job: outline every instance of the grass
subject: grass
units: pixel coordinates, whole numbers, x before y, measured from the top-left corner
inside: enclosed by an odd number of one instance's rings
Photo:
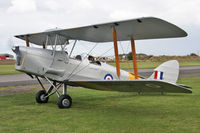
[[[167,94],[163,95],[157,94],[145,94],[139,95],[135,93],[106,92],[79,88],[69,89],[69,93],[73,100],[73,106],[69,109],[58,109],[56,104],[57,98],[54,94],[50,99],[48,104],[37,104],[35,101],[35,93],[19,94],[14,95],[0,96],[0,133],[25,132],[43,132],[52,133],[56,132],[83,133],[89,133],[93,132],[102,133],[134,133],[132,132],[141,133],[153,133],[157,132],[168,133],[199,133],[200,129],[200,82],[200,78],[186,78],[179,80],[179,83],[186,84],[193,87],[193,94]]]
[[[7,87],[0,87],[0,92],[4,90],[10,89]]]
[[[151,68],[155,68],[159,66],[159,65],[163,63],[162,61],[155,62],[149,61],[146,61],[142,62],[137,62],[138,68],[140,69]],[[179,63],[181,67],[188,66],[200,66],[200,61],[196,61],[193,60],[189,61],[179,61]],[[130,62],[120,62],[120,68],[123,69],[132,69],[133,67],[132,61],[128,61]],[[108,63],[111,65],[115,66],[115,62],[110,62],[112,63]]]
[[[0,75],[14,74],[19,74],[20,72],[15,70],[14,65],[0,65]]]

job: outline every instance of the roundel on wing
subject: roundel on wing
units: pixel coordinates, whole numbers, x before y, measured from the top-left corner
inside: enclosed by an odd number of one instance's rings
[[[113,80],[113,76],[110,74],[106,74],[104,78],[104,80]]]

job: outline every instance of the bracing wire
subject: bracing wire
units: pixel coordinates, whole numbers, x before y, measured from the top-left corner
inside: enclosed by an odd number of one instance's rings
[[[70,77],[69,78],[68,80],[78,73],[80,72],[90,65],[90,63],[88,64],[75,73],[73,73],[75,74]]]
[[[90,65],[90,63],[84,67],[74,74],[75,75],[80,72],[86,68]],[[103,57],[103,55],[104,55],[112,49],[114,48],[112,47],[110,48],[105,52],[98,57]],[[69,77],[72,78],[74,76]]]
[[[127,46],[126,53],[128,54],[129,47],[129,43],[127,43],[128,45]],[[128,61],[127,60],[128,68],[131,69],[130,62]]]
[[[121,42],[119,42],[119,43],[121,47],[123,52],[123,57],[126,53],[123,48],[121,44]],[[129,63],[128,62],[128,64],[129,64]]]
[[[103,55],[107,54],[112,48],[113,50],[113,47],[110,48],[105,52],[99,56],[99,58],[103,57]]]
[[[123,56],[125,54],[124,50],[121,44],[121,41],[119,41],[119,43],[123,53]]]
[[[110,48],[105,52],[98,57],[103,57],[103,55],[104,55],[112,49],[114,48],[112,47]],[[80,70],[73,75],[75,75],[81,71],[83,70],[90,65],[90,63],[84,67]],[[72,77],[73,77],[73,76],[72,75]]]
[[[86,58],[87,60],[87,56],[74,68],[68,77],[68,81],[72,76],[73,78],[73,74],[76,70],[81,64]],[[93,47],[87,54],[89,55],[94,49],[97,45],[99,43],[96,43]]]

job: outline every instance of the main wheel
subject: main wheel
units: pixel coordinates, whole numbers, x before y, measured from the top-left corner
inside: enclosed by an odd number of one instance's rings
[[[37,92],[36,95],[36,102],[39,103],[47,103],[49,98],[50,97],[46,97],[45,99],[46,94],[47,95],[45,90],[41,90]]]
[[[70,108],[72,104],[72,98],[68,95],[62,95],[58,98],[58,102],[57,103],[59,108]]]

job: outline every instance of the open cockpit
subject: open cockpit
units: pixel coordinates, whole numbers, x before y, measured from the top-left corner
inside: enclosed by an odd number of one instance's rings
[[[101,62],[94,57],[95,56],[90,55],[83,53],[85,54],[77,55],[76,54],[75,59],[81,61],[86,61],[92,64],[99,65],[101,65]]]

